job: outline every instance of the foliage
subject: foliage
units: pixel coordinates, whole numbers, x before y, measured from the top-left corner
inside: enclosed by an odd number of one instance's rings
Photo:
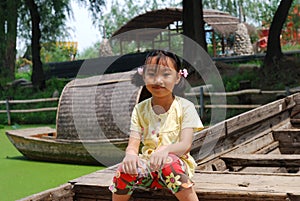
[[[41,43],[51,42],[55,42],[57,40],[63,39],[69,36],[68,32],[70,28],[66,24],[66,20],[67,15],[72,16],[72,13],[70,5],[70,0],[57,0],[49,1],[44,0],[40,1],[35,1],[38,7],[39,11],[40,19],[41,17],[40,29],[42,33],[41,38]],[[20,16],[19,19],[18,35],[29,47],[31,43],[31,18],[29,10],[24,2],[22,2],[18,11]]]
[[[225,89],[225,91],[235,91],[239,90],[239,87],[240,81],[246,80],[250,80],[253,88],[254,85],[257,85],[258,79],[256,75],[255,71],[250,71],[252,72],[246,72],[239,74],[238,74],[234,76],[224,77],[223,80],[224,85]]]
[[[51,98],[56,90],[61,94],[64,87],[69,80],[55,79],[51,79],[46,82],[47,86],[46,90],[41,91],[34,88],[17,86],[16,87],[10,86],[5,89],[0,91],[0,100],[6,100],[7,98],[17,100],[37,99],[42,98]],[[56,120],[56,112],[40,112],[38,113],[12,113],[11,118],[13,123],[24,124],[36,123],[55,124]],[[57,107],[58,102],[40,102],[42,103],[22,104],[10,104],[10,109],[31,109],[36,108],[53,107]],[[7,123],[7,117],[5,113],[0,113],[0,122]],[[0,103],[0,110],[5,110],[5,105]]]
[[[100,42],[96,42],[94,45],[83,50],[83,52],[78,54],[77,59],[90,59],[99,57],[99,50]]]
[[[236,17],[241,17],[242,22],[247,22],[253,24],[260,24],[263,22],[271,22],[273,16],[278,6],[279,0],[274,0],[266,1],[260,0],[256,1],[248,0],[234,0],[236,1],[228,0],[221,1],[217,0],[203,0],[203,2],[204,8],[215,9],[226,12]]]
[[[0,72],[2,76],[5,76],[4,72],[7,67],[9,76],[13,79],[15,63],[11,61],[11,58],[16,58],[15,46],[17,35],[28,46],[32,45],[34,53],[32,75],[31,79],[34,85],[39,85],[40,89],[44,87],[44,79],[41,61],[40,60],[40,50],[39,48],[41,43],[54,42],[68,37],[68,32],[69,28],[66,24],[67,16],[72,16],[70,0],[55,0],[49,1],[43,0],[39,1],[35,0],[24,0],[8,1],[8,0],[1,1],[0,10],[0,34],[1,43],[0,48]],[[84,4],[91,11],[94,21],[99,21],[99,17],[102,13],[101,8],[104,4],[104,0],[77,0],[77,2]]]
[[[65,46],[54,43],[49,43],[47,44],[43,44],[42,48],[41,49],[41,58],[43,63],[54,62],[59,62],[68,61],[72,60],[72,56],[74,55],[74,52],[76,52],[75,47],[71,46],[72,47],[65,47]]]
[[[284,45],[283,44],[282,49],[283,51],[287,51],[300,50],[300,44],[294,44],[288,43]]]

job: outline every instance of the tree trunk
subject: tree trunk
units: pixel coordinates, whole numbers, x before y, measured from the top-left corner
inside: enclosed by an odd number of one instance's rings
[[[193,10],[193,18],[195,33],[195,41],[207,52],[206,34],[205,31],[204,26],[205,24],[203,16],[203,9],[202,0],[193,0],[194,5]]]
[[[207,51],[207,46],[204,27],[205,21],[204,23],[203,17],[203,13],[202,0],[183,0],[183,34],[193,40],[200,45],[201,45],[201,47]]]
[[[264,68],[266,68],[266,70],[273,70],[271,69],[276,63],[276,61],[280,60],[283,55],[281,48],[280,39],[281,32],[285,21],[286,21],[287,16],[290,8],[292,4],[293,0],[281,0],[280,4],[277,9],[273,18],[270,28],[268,38],[267,50],[266,55],[264,61]]]
[[[32,57],[33,67],[31,79],[32,83],[35,87],[37,87],[42,90],[46,87],[45,81],[45,77],[44,73],[40,56],[40,50],[41,48],[40,43],[41,33],[39,25],[40,25],[40,16],[38,10],[38,8],[34,1],[35,0],[26,0],[26,4],[30,11],[32,26],[32,43],[31,47],[32,53]]]
[[[17,20],[18,16],[17,11],[19,3],[19,0],[9,0],[11,1],[7,1],[7,11],[8,9],[9,13],[7,16],[7,26],[6,43],[5,60],[4,64],[5,68],[8,68],[8,76],[11,80],[15,78],[15,68],[16,54],[16,50],[17,30]]]
[[[2,3],[0,5],[0,41],[3,41],[0,44],[0,73],[1,77],[5,77],[4,73],[5,69],[4,63],[5,59],[5,55],[6,45],[5,41],[6,35],[5,29],[6,15],[5,16],[6,10],[6,1],[1,1]]]
[[[197,45],[200,45],[207,53],[207,47],[204,26],[203,13],[202,4],[202,0],[183,0],[182,4],[183,6],[183,34],[188,38],[184,38],[183,57],[191,63],[191,65],[195,65],[197,63],[197,59],[199,59],[200,52],[196,52],[200,48],[197,48]]]

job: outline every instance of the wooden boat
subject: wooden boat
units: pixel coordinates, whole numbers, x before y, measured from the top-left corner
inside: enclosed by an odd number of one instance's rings
[[[26,129],[12,130],[6,131],[7,136],[17,149],[25,156],[30,159],[37,160],[84,164],[101,164],[109,166],[120,162],[124,156],[124,150],[127,145],[130,120],[130,114],[135,104],[142,99],[142,89],[131,84],[131,77],[135,71],[130,72],[100,75],[86,78],[78,78],[68,83],[63,90],[58,105],[56,129],[52,129],[47,127]]]
[[[218,201],[223,200],[250,201],[295,201],[300,200],[300,174],[299,170],[300,164],[300,93],[297,93],[226,120],[221,122],[195,134],[195,138],[193,144],[192,153],[198,163],[198,166],[194,177],[195,189],[200,200]],[[22,201],[33,200],[75,200],[79,201],[88,200],[111,200],[111,194],[108,189],[115,171],[115,166],[102,170],[73,180],[59,187],[24,198]],[[149,191],[137,190],[133,193],[132,200],[146,201],[159,200],[176,200],[175,196],[171,194],[166,190]]]
[[[37,128],[32,128],[15,130],[5,131],[9,139],[20,152],[27,158],[33,160],[48,161],[64,163],[85,164],[95,165],[99,165],[100,163],[97,157],[103,161],[111,161],[112,159],[110,154],[113,152],[116,153],[114,160],[120,161],[123,157],[123,153],[114,151],[117,148],[123,151],[126,147],[128,139],[124,138],[125,139],[96,140],[92,140],[86,141],[78,140],[60,139],[56,138],[56,130],[49,127],[41,127]]]

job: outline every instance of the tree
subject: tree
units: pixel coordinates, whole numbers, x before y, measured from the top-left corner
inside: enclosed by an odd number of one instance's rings
[[[272,68],[273,65],[276,64],[275,62],[281,59],[283,55],[282,53],[280,41],[280,37],[282,29],[288,15],[289,10],[292,4],[293,0],[281,0],[280,4],[278,7],[277,11],[276,11],[271,24],[268,37],[268,42],[266,55],[264,61],[264,68]]]
[[[17,27],[17,18],[18,20],[17,10],[20,3],[20,1],[18,0],[1,0],[0,3],[0,41],[1,39],[0,48],[0,74],[1,76],[6,78],[13,79],[14,77],[15,61],[16,49]]]
[[[41,62],[39,57],[40,45],[40,38],[44,41],[49,41],[55,38],[63,32],[61,28],[65,19],[64,9],[59,5],[66,6],[65,2],[70,0],[58,1],[59,0],[46,1],[21,0],[0,0],[0,13],[1,17],[0,22],[0,37],[1,41],[0,50],[0,75],[14,80],[16,51],[16,45],[17,35],[24,40],[32,42],[32,53],[34,62],[32,77],[33,84],[41,88],[45,87],[44,83],[45,81]],[[43,35],[40,33],[43,32]]]
[[[31,18],[32,26],[32,31],[31,42],[32,40],[31,47],[32,57],[33,67],[31,79],[33,86],[37,86],[38,88],[42,90],[46,87],[44,71],[43,72],[42,64],[40,56],[40,52],[41,48],[40,43],[41,34],[40,25],[41,20],[37,4],[33,1],[35,0],[26,0],[26,4],[29,9]]]
[[[34,0],[0,0],[0,38],[2,42],[0,46],[0,71],[1,75],[5,75],[4,72],[8,72],[12,79],[14,78],[14,74],[16,51],[16,45],[17,29],[18,31],[18,35],[26,41],[27,45],[31,44],[31,51],[33,63],[32,81],[33,85],[41,89],[45,88],[45,82],[41,59],[40,56],[41,43],[52,42],[56,41],[60,37],[64,38],[67,34],[65,22],[66,20],[66,13],[70,16],[70,0],[50,0],[52,1],[42,0],[38,1]],[[91,12],[94,20],[95,21],[99,19],[101,15],[101,8],[104,4],[104,0],[78,0],[78,2],[86,5]]]
[[[50,4],[48,9],[44,9],[45,12],[38,12],[38,7],[34,5],[34,0],[26,0],[26,4],[30,10],[32,26],[32,52],[33,62],[32,81],[33,85],[43,90],[46,87],[45,82],[45,78],[43,70],[42,63],[40,57],[40,40],[41,36],[40,23],[41,15],[45,21],[47,14],[51,15],[55,14],[55,18],[50,18],[50,20],[57,18],[52,25],[55,25],[54,29],[50,29],[53,31],[60,27],[63,28],[64,22],[66,19],[65,10],[69,11],[70,0],[65,0],[63,1],[59,0],[45,1]],[[99,18],[99,14],[101,14],[101,6],[105,4],[103,0],[88,0],[89,6],[88,8],[91,12],[95,23],[97,18]],[[40,8],[46,8],[47,3],[41,1]],[[79,0],[79,3],[85,3],[85,0]],[[49,27],[45,26],[43,27],[47,29]],[[59,30],[58,33],[62,33]]]
[[[207,46],[205,32],[204,27],[205,21],[204,23],[203,15],[202,0],[183,0],[182,3],[183,11],[182,15],[183,25],[183,35],[187,37],[188,38],[184,38],[184,42],[183,55],[186,60],[192,63],[190,64],[192,65],[196,65],[198,56],[201,52],[196,52],[196,50],[200,49],[195,46],[196,44],[200,45],[207,53]],[[192,40],[196,43],[191,43],[187,41],[190,39]]]
[[[201,45],[204,50],[207,51],[207,45],[206,41],[204,25],[205,23],[203,17],[203,13],[202,0],[183,0],[183,32],[184,35],[190,38],[200,45]]]

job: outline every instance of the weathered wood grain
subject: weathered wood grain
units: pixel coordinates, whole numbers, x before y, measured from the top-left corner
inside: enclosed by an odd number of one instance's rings
[[[265,154],[272,150],[276,148],[277,147],[271,146],[270,146],[274,141],[272,133],[268,132],[270,133],[264,133],[256,136],[238,145],[233,148],[225,150],[225,151],[214,154],[199,162],[198,165],[197,169],[200,170],[206,171],[215,169],[219,171],[227,169],[226,164],[224,166],[224,161],[220,159],[221,156],[225,154],[231,154],[246,153],[250,154],[259,152],[261,154]],[[274,144],[278,146],[278,143]]]
[[[300,155],[292,155],[272,154],[267,155],[257,154],[228,154],[221,156],[221,159],[225,161],[225,163],[229,166],[248,166],[267,167],[300,167]]]
[[[273,131],[274,138],[278,141],[279,141],[279,147],[281,151],[281,153],[286,154],[300,154],[300,129],[298,128],[291,128],[289,129],[277,129]]]
[[[299,195],[300,191],[299,182],[300,184],[300,175],[289,174],[250,173],[241,173],[219,172],[197,172],[193,179],[195,183],[195,189],[200,200],[254,200],[252,201],[261,200],[259,201],[268,200],[266,201],[277,200],[285,201],[288,197],[287,193]],[[113,177],[114,171],[99,171],[76,180],[74,184],[74,188],[76,196],[81,199],[86,198],[93,200],[110,200],[111,194],[108,189],[111,181],[108,179]],[[163,190],[159,191],[153,191],[149,192],[145,191],[138,191],[134,192],[132,200],[146,201],[157,200],[177,200],[170,192]]]
[[[110,140],[106,139],[100,140],[85,140],[75,139],[71,140],[63,139],[56,139],[56,130],[48,127],[43,127],[41,128],[37,128],[13,130],[6,131],[6,134],[9,139],[20,152],[27,158],[35,160],[48,161],[72,163],[83,164],[92,164],[96,165],[103,164],[107,165],[111,164],[115,164],[123,159],[124,155],[124,151],[127,145],[128,139],[114,139]]]
[[[75,200],[73,199],[75,194],[72,189],[73,187],[69,182],[58,187],[44,191],[40,193],[34,194],[25,198],[23,198],[17,201],[19,201],[60,201],[71,201]]]

